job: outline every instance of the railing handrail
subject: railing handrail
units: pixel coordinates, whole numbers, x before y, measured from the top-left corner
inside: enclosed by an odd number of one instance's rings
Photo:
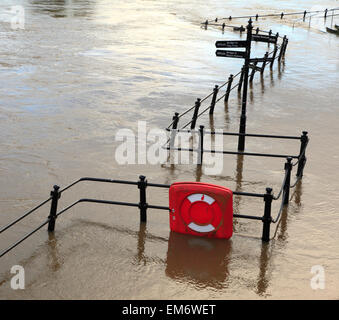
[[[41,203],[32,209],[30,210],[26,213],[15,220],[8,224],[2,228],[0,230],[0,234],[5,231],[9,228],[14,225],[18,222],[20,221],[34,212],[45,204],[49,202],[52,198],[51,196],[50,198],[49,198],[45,200]]]
[[[220,132],[208,130],[204,130],[204,133],[207,134],[216,135],[214,134],[222,135],[239,136],[241,135],[251,137],[260,137],[276,139],[286,139],[297,140],[301,140],[301,136],[286,136],[278,135],[258,134],[245,133],[231,132]],[[199,130],[195,129],[176,129],[166,128],[166,131],[172,132],[171,131],[187,133],[199,133]]]
[[[205,20],[207,21],[200,23],[203,24],[209,24],[210,21],[212,21],[216,22],[220,20],[224,20],[241,19],[253,18],[270,17],[279,16],[283,15],[284,16],[291,15],[295,15],[313,13],[322,13],[339,10],[339,8],[333,8],[329,9],[321,10],[307,11],[307,10],[295,12],[285,13],[282,12],[280,13],[265,14],[259,15],[260,14],[253,15],[237,16],[233,17],[231,16],[223,18],[216,18],[212,20]]]

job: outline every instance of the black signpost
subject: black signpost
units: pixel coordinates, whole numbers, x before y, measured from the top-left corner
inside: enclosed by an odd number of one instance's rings
[[[276,44],[277,42],[278,37],[276,36],[264,35],[254,34],[256,35],[252,35],[252,41],[263,42]]]
[[[252,35],[252,20],[250,19],[247,26],[247,36],[246,40],[240,40],[218,41],[215,44],[216,48],[245,48],[245,51],[229,50],[216,50],[216,56],[234,58],[241,58],[245,59],[242,75],[243,79],[243,84],[242,105],[239,129],[238,147],[238,151],[245,151],[246,122],[246,115],[247,95],[249,75],[249,69],[252,68],[251,81],[253,80],[254,73],[257,71],[263,73],[266,63],[273,63],[275,56],[270,58],[268,56],[267,52],[263,58],[250,58],[251,48],[251,41],[264,42],[269,44],[272,43],[275,45],[275,54],[277,47],[278,35],[271,35],[271,32],[267,35],[258,34],[258,28],[257,33]],[[256,64],[262,62],[264,64],[260,67]]]
[[[250,55],[252,36],[252,20],[250,19],[248,23],[247,30],[247,36],[246,40],[237,40],[221,41],[217,41],[215,44],[217,48],[245,48],[245,51],[223,50],[217,50],[216,55],[221,57],[240,58],[245,59],[243,70],[243,84],[242,107],[239,130],[238,151],[244,151],[245,145],[246,121],[246,111],[247,97],[248,81],[249,71]]]
[[[215,44],[216,48],[246,48],[247,46],[247,41],[243,40],[231,40],[227,41],[217,41]]]
[[[246,56],[246,52],[241,51],[223,50],[217,50],[216,53],[216,55],[222,57],[239,58],[245,58]]]

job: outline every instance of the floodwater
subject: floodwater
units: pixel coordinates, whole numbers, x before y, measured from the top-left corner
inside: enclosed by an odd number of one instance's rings
[[[48,197],[53,184],[64,186],[83,176],[136,181],[141,173],[151,182],[170,184],[176,181],[198,181],[215,183],[239,191],[263,193],[270,186],[277,195],[283,178],[284,159],[228,155],[223,156],[223,171],[216,175],[208,175],[194,164],[184,165],[155,164],[121,165],[116,162],[115,151],[120,142],[115,139],[118,128],[127,128],[137,132],[138,120],[146,121],[147,129],[167,127],[175,112],[184,112],[199,97],[203,97],[241,68],[241,60],[215,57],[215,40],[239,39],[240,34],[226,28],[224,33],[217,27],[201,28],[200,23],[208,19],[248,14],[301,11],[319,8],[318,1],[247,1],[245,5],[238,1],[195,1],[99,0],[5,0],[0,5],[0,225],[5,225]],[[293,299],[339,299],[339,293],[339,195],[338,93],[339,37],[325,32],[325,24],[338,23],[337,16],[325,20],[316,16],[303,22],[299,17],[287,16],[283,18],[260,18],[253,26],[288,36],[289,42],[284,62],[266,70],[262,79],[257,73],[249,90],[247,113],[247,132],[300,136],[303,130],[309,131],[310,140],[303,180],[291,192],[291,202],[283,211],[280,223],[271,227],[272,240],[268,245],[261,242],[262,222],[253,220],[235,219],[234,234],[230,240],[209,240],[170,233],[168,212],[149,209],[147,224],[140,224],[137,208],[81,203],[57,219],[55,234],[48,234],[45,227],[0,259],[0,299]],[[60,210],[81,197],[138,202],[138,189],[134,186],[84,182],[65,192],[59,202]],[[206,114],[196,123],[235,132],[239,129],[240,105],[237,93],[232,91],[227,109],[222,102],[217,104],[213,121]],[[48,204],[0,236],[1,251],[45,220],[50,212]],[[297,154],[299,150],[299,141],[246,139],[246,151]],[[234,197],[234,213],[262,216],[265,208],[261,198]],[[25,290],[13,290],[10,285],[12,265],[21,265],[25,271]],[[168,189],[148,188],[147,201],[152,204],[168,206]],[[12,5],[21,5],[25,10],[25,29],[12,30]],[[230,136],[224,139],[224,148],[236,150],[237,140]],[[267,50],[267,44],[255,43],[253,54],[260,55]],[[335,8],[338,2],[324,0],[321,8]],[[278,212],[280,201],[274,201],[272,213],[274,218]],[[233,19],[233,25],[246,25],[246,20]],[[323,281],[316,282],[314,277],[324,275]],[[310,270],[323,270],[316,274]]]

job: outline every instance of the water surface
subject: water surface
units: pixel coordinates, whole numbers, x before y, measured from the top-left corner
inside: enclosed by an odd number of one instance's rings
[[[214,44],[216,40],[239,39],[239,34],[227,28],[223,34],[217,27],[201,28],[200,23],[208,19],[247,14],[303,11],[319,4],[315,1],[247,1],[245,5],[233,1],[196,1],[192,4],[181,0],[162,1],[78,0],[58,1],[30,0],[5,1],[0,4],[0,225],[4,225],[47,197],[54,183],[63,186],[83,176],[137,180],[140,174],[146,174],[148,181],[163,183],[188,180],[216,183],[238,191],[263,192],[270,185],[277,194],[282,180],[284,159],[225,156],[222,174],[215,176],[204,175],[195,165],[138,165],[120,166],[115,160],[115,133],[120,127],[136,130],[138,120],[147,121],[148,128],[165,128],[175,112],[182,112],[192,105],[196,99],[209,93],[215,85],[223,83],[231,73],[236,74],[241,67],[241,60],[216,58]],[[332,20],[313,17],[311,23],[300,21],[299,17],[261,19],[253,26],[287,35],[289,43],[284,62],[267,71],[262,79],[256,74],[249,96],[247,132],[275,134],[298,135],[306,129],[310,137],[304,179],[292,193],[290,205],[283,211],[281,223],[272,227],[272,241],[266,245],[261,243],[262,222],[236,219],[233,238],[228,241],[210,241],[170,233],[167,212],[149,210],[147,225],[140,225],[137,210],[104,205],[80,204],[57,220],[55,235],[50,235],[43,229],[0,260],[0,298],[5,299],[182,299],[258,299],[263,298],[286,299],[338,299],[339,269],[338,209],[339,204],[338,143],[338,37],[323,31]],[[63,195],[60,208],[82,197],[128,201],[137,201],[138,191],[136,187],[82,183]],[[238,95],[232,92],[227,110],[221,103],[216,106],[213,127],[231,131],[238,131],[240,112]],[[46,207],[1,236],[1,250],[47,218],[50,209]],[[299,144],[287,141],[267,141],[247,138],[247,150],[257,152],[298,153]],[[235,197],[235,212],[262,216],[263,201],[244,197]],[[26,272],[26,289],[21,291],[10,290],[10,267],[15,264],[23,265]],[[10,29],[11,5],[22,5],[25,9],[25,30]],[[325,267],[325,290],[312,290],[310,283],[314,264]],[[168,205],[167,190],[154,190],[147,195],[150,203]],[[227,138],[224,142],[226,147],[236,150],[237,139]],[[254,53],[263,54],[266,45],[254,43]],[[322,5],[329,8],[337,7],[336,1],[323,1]],[[209,126],[210,120],[207,114],[197,122]],[[235,25],[246,24],[246,20],[232,20]],[[273,216],[278,212],[279,204],[274,202]]]

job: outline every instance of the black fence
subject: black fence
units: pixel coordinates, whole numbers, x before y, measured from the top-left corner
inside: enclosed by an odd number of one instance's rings
[[[215,85],[212,91],[203,98],[197,98],[194,105],[181,113],[175,112],[171,122],[166,129],[178,129],[180,119],[186,115],[192,112],[191,120],[180,125],[180,129],[186,129],[189,125],[190,129],[195,129],[198,118],[209,111],[209,115],[213,115],[217,103],[221,101],[228,103],[231,92],[236,88],[239,93],[241,92],[244,82],[245,74],[245,65],[236,75],[230,74],[227,81],[219,85]],[[268,63],[272,69],[276,60],[280,61],[284,58],[286,50],[288,44],[288,40],[286,36],[281,37],[278,33],[274,34],[270,31],[262,31],[257,28],[254,33],[254,35],[260,35],[260,32],[265,32],[271,37],[275,37],[282,40],[281,44],[278,44],[278,40],[274,45],[274,49],[270,52],[266,52],[263,58],[252,59],[248,67],[252,70],[248,80],[252,82],[256,72],[263,74]],[[209,105],[202,110],[201,110],[203,103],[205,103],[210,99]],[[224,93],[218,97],[221,91],[225,87]],[[236,78],[239,81],[234,85]],[[262,64],[259,68],[258,63]]]
[[[168,144],[165,148],[170,151],[176,150],[177,151],[183,151],[196,152],[199,154],[198,159],[198,163],[202,165],[203,159],[203,153],[218,153],[238,155],[259,156],[266,157],[283,158],[287,158],[298,159],[298,172],[302,172],[304,157],[305,159],[305,153],[309,140],[308,133],[307,131],[303,131],[301,136],[285,136],[279,135],[257,134],[251,134],[249,133],[245,134],[229,132],[221,132],[204,130],[204,126],[201,125],[199,130],[168,129],[166,130],[170,132],[169,146]],[[204,149],[204,134],[216,135],[233,136],[241,136],[263,138],[279,139],[294,140],[300,140],[300,151],[299,155],[274,154],[264,153],[257,153],[241,151],[208,150]],[[186,133],[190,134],[199,133],[199,146],[197,149],[189,148],[174,147],[176,137],[178,133]]]
[[[0,229],[1,234],[48,203],[51,202],[48,218],[34,229],[9,247],[0,253],[0,257],[2,257],[46,225],[48,225],[48,232],[54,232],[57,218],[76,205],[84,202],[134,207],[139,209],[140,222],[147,222],[147,209],[153,209],[169,211],[169,206],[148,204],[146,192],[147,187],[164,188],[171,188],[168,184],[151,183],[147,181],[145,176],[139,176],[139,181],[115,180],[98,178],[84,177],[61,189],[56,184],[50,194],[50,197],[10,223]],[[277,196],[273,196],[271,188],[266,188],[266,193],[256,193],[233,191],[234,195],[259,198],[264,199],[264,213],[262,217],[249,215],[238,214],[234,214],[233,217],[247,219],[258,220],[263,222],[262,241],[267,242],[270,240],[270,224],[278,222],[284,205],[287,205],[289,201],[289,189],[295,186],[301,178],[306,161],[305,152],[308,140],[303,145],[303,146],[297,161],[298,162],[292,163],[292,157],[288,157],[284,166],[285,174],[281,188]],[[85,181],[108,183],[119,184],[138,186],[139,191],[139,202],[128,202],[82,198],[76,201],[59,211],[58,210],[59,199],[64,192],[79,183]],[[272,200],[277,200],[281,197],[282,199],[281,206],[275,219],[272,218],[271,211]],[[298,164],[297,178],[293,185],[291,185],[291,176],[292,168]]]
[[[322,16],[325,20],[328,16],[331,11],[333,17],[335,12],[339,10],[339,8],[335,8],[327,9],[327,8],[323,10],[319,10],[307,11],[307,10],[296,12],[290,12],[286,13],[282,12],[281,13],[259,14],[252,15],[234,16],[230,16],[222,18],[216,18],[212,20],[207,20],[201,24],[205,26],[212,25],[216,25],[217,22],[221,20],[229,20],[229,21],[237,19],[250,19],[254,18],[257,22],[259,18],[276,17],[280,17],[280,19],[282,19],[286,16],[302,16],[302,19],[305,21],[307,14],[322,14]],[[226,27],[236,28],[238,27],[221,24],[221,26]],[[240,27],[240,31],[245,31],[245,28],[242,27],[242,30]]]

